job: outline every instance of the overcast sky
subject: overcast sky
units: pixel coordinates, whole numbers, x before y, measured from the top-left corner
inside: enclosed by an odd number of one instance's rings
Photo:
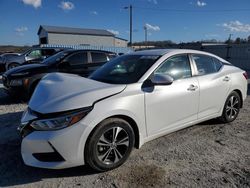
[[[129,39],[129,11],[123,8],[132,4],[133,5],[133,41],[144,41],[144,26],[148,27],[148,40],[171,40],[175,42],[182,42],[204,40],[209,39],[226,40],[231,32],[234,38],[239,37],[245,38],[250,35],[250,0],[154,0],[71,0],[67,1],[55,0],[0,0],[0,45],[10,44],[17,45],[32,45],[38,43],[37,31],[40,25],[45,25],[100,29],[107,29],[122,38]]]

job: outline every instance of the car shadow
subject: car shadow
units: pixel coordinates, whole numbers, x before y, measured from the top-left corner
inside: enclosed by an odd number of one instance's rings
[[[211,125],[215,125],[226,124],[224,122],[220,121],[220,119],[219,118],[215,118],[215,119],[208,120],[197,124],[198,125],[206,125],[204,126]]]
[[[15,104],[26,103],[28,102],[22,99],[17,97],[13,97],[7,94],[5,90],[5,89],[0,87],[0,105],[6,105]]]
[[[7,105],[14,104],[25,103],[27,102],[22,99],[17,97],[13,97],[8,94],[5,90],[2,84],[2,79],[0,74],[0,105]]]
[[[250,79],[248,82],[248,88],[247,95],[250,95]]]
[[[44,179],[63,177],[67,177],[82,176],[93,174],[97,174],[98,173],[87,166],[82,166],[73,168],[58,170],[52,170],[36,168],[26,166],[23,162],[21,156],[20,147],[21,149],[21,140],[17,131],[16,130],[17,126],[19,123],[22,113],[23,112],[16,112],[12,113],[2,114],[0,116],[0,160],[1,161],[0,166],[0,187],[6,187],[11,186],[24,185],[30,183],[41,181]]]

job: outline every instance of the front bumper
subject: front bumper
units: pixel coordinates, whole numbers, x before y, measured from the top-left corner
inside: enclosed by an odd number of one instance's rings
[[[2,78],[4,89],[8,95],[9,94],[11,96],[21,98],[19,97],[24,98],[28,98],[29,96],[29,92],[28,88],[24,87],[23,85],[17,86],[12,86],[10,85],[10,81],[8,79],[4,74],[2,77]]]
[[[5,64],[1,63],[0,64],[0,73],[2,73],[6,71],[5,66]]]
[[[89,128],[85,125],[81,124],[81,122],[79,122],[70,127],[55,131],[32,131],[27,135],[23,138],[21,146],[21,152],[24,163],[29,166],[44,168],[56,169],[67,168],[77,166],[84,165],[84,148],[86,139],[82,138],[87,138],[86,131]]]

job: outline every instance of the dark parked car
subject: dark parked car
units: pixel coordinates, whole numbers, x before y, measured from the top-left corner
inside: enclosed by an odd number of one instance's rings
[[[22,55],[19,53],[13,53],[10,52],[6,53],[2,53],[0,56],[0,73],[4,72],[6,70],[5,67],[5,62],[4,61],[10,57],[15,56]]]
[[[40,47],[39,47],[35,47],[28,49],[28,50],[21,54],[8,54],[8,56],[3,56],[1,62],[1,66],[5,68],[4,69],[3,71],[8,70],[15,67],[25,64],[35,63],[39,63],[44,60],[44,59],[57,53],[65,49],[60,48]]]
[[[10,95],[19,97],[23,97],[27,99],[31,96],[36,86],[42,77],[46,74],[52,72],[60,72],[76,74],[86,77],[100,66],[108,61],[116,55],[111,52],[104,51],[88,50],[79,50],[67,49],[56,54],[46,59],[40,63],[20,66],[12,69],[4,73],[2,77],[3,83],[7,91]]]

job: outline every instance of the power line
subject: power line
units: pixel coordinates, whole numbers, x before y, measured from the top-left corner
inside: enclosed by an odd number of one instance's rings
[[[220,12],[218,13],[223,12],[245,12],[250,11],[250,9],[224,9],[206,10],[202,9],[204,10],[196,10],[180,9],[176,9],[160,8],[154,8],[140,7],[134,6],[133,8],[137,9],[141,9],[155,11],[173,12],[178,12],[195,13],[211,13]]]

